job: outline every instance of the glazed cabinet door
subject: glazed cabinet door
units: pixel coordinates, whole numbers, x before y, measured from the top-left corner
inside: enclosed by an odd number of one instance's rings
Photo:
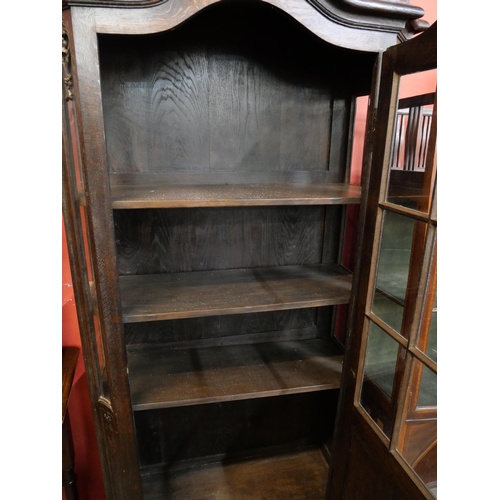
[[[136,499],[142,496],[133,417],[131,409],[123,331],[118,293],[118,279],[115,261],[115,244],[107,172],[101,109],[99,98],[100,92],[96,36],[91,23],[76,23],[76,34],[73,30],[73,23],[68,11],[63,11],[63,101],[62,105],[63,141],[63,209],[82,346],[106,492],[108,498]],[[81,63],[78,67],[81,79],[77,77],[76,53]],[[76,46],[72,43],[76,38],[82,42]]]
[[[391,47],[382,54],[380,83],[372,95],[372,116],[376,116],[370,131],[373,148],[369,150],[371,165],[364,231],[360,255],[359,278],[355,286],[349,344],[346,351],[339,419],[334,446],[333,468],[328,499],[416,499],[437,497],[437,293],[437,220],[436,155],[437,105],[435,93],[399,99],[400,81],[404,76],[436,68],[436,38],[437,24],[410,41]]]

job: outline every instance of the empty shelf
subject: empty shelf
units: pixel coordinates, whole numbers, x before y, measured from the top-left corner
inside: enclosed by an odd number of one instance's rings
[[[342,360],[330,341],[322,339],[276,342],[174,350],[164,346],[133,347],[128,349],[129,377],[133,410],[143,410],[266,397],[339,388],[342,368]]]
[[[361,187],[341,183],[331,184],[310,184],[274,183],[264,184],[259,184],[179,185],[121,185],[112,187],[112,208],[118,209],[202,207],[241,206],[305,205],[324,205],[360,203]]]
[[[351,275],[339,265],[312,265],[191,272],[164,274],[121,276],[120,281],[123,321],[127,323],[219,315],[234,314],[335,305],[349,303],[352,280]]]
[[[209,500],[323,500],[326,492],[328,465],[318,448],[280,455],[229,462],[221,462],[164,473],[149,474],[143,473],[142,482],[145,500]]]

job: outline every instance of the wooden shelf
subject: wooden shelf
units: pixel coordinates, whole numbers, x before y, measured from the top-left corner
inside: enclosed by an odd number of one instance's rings
[[[128,367],[133,410],[142,410],[258,398],[339,388],[342,368],[342,358],[329,340],[321,339],[260,343],[252,344],[173,350],[164,345],[128,349]]]
[[[122,300],[122,316],[125,323],[176,319],[207,316],[234,314],[337,305],[349,302],[352,280],[352,276],[339,265],[311,265],[191,272],[124,276],[120,277],[120,288]]]
[[[244,206],[309,205],[360,204],[361,188],[357,186],[335,182],[331,172],[298,172],[249,172],[241,173],[227,172],[151,174],[113,174],[111,178],[111,188],[112,208],[117,209],[168,208]]]
[[[163,473],[147,474],[143,472],[142,483],[145,500],[163,500],[167,498],[174,500],[260,500],[268,499],[277,500],[323,500],[325,496],[328,472],[328,466],[320,450],[316,448],[275,456],[228,462],[220,462]]]
[[[312,205],[354,204],[360,202],[361,187],[343,184],[320,185],[280,184],[264,184],[228,185],[185,185],[157,186],[119,186],[112,189],[112,208],[117,209],[170,208],[239,206]]]

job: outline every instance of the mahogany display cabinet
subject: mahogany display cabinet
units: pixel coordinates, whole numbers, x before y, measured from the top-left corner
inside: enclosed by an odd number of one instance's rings
[[[366,153],[361,186],[350,184],[356,98],[368,95],[377,84],[380,52],[411,37],[424,11],[407,3],[347,0],[73,0],[63,4],[63,205],[84,356],[107,498],[116,500],[157,499],[323,499],[332,494],[328,482],[344,353],[343,329],[356,278],[355,252],[359,250],[370,162]],[[347,209],[351,204],[361,206],[359,220]]]

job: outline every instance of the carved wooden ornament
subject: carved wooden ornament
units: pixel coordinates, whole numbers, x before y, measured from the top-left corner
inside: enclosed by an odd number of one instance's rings
[[[62,56],[63,78],[64,83],[66,90],[65,97],[66,101],[73,100],[74,95],[73,92],[73,79],[71,71],[71,56],[68,31],[63,21],[62,26]]]

